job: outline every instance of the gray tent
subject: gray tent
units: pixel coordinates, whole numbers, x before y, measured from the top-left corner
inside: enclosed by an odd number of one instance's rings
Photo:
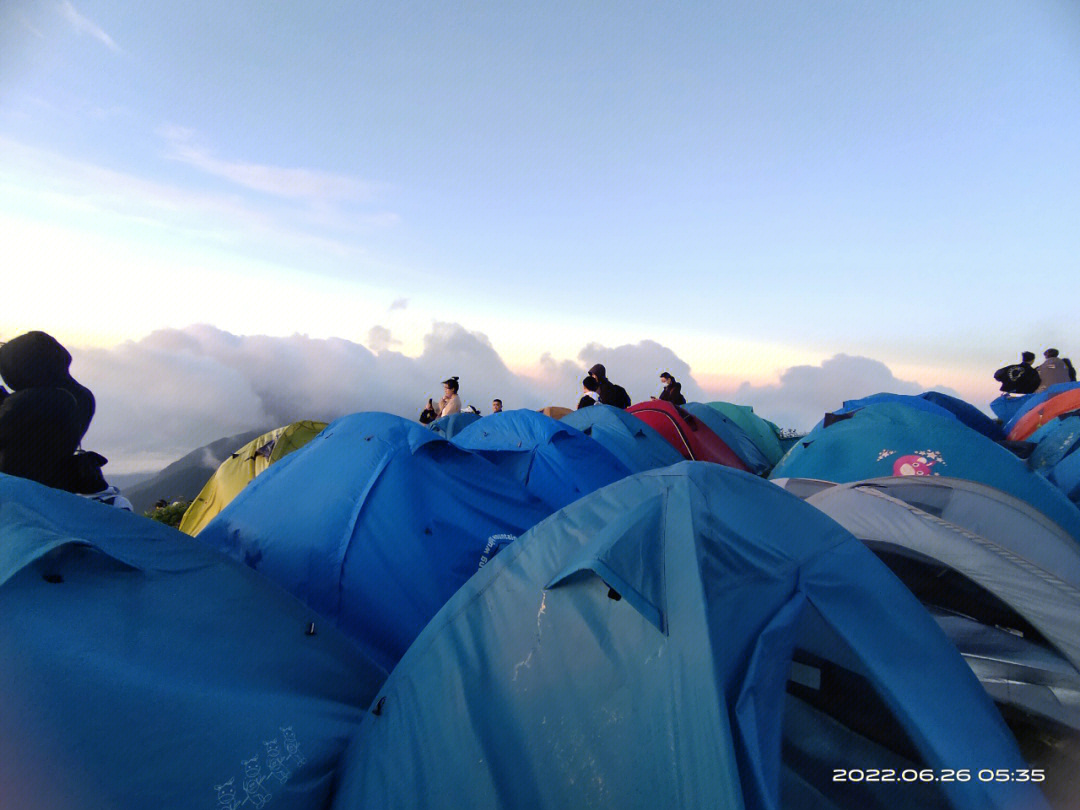
[[[886,478],[826,487],[793,478],[784,487],[804,498],[872,547],[929,606],[995,701],[1080,729],[1080,548],[1070,536],[1028,504],[983,484],[935,476],[931,479]]]

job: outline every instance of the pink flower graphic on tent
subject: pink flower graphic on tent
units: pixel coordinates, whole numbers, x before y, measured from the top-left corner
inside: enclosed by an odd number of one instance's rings
[[[935,459],[926,455],[917,455],[913,454],[901,456],[895,460],[893,467],[893,476],[925,476],[934,475],[931,469],[940,458]]]

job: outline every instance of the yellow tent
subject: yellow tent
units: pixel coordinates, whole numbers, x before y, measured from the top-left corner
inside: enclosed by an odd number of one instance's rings
[[[251,480],[280,458],[304,446],[326,427],[328,423],[306,420],[293,423],[261,435],[236,451],[221,464],[186,511],[179,526],[180,530],[193,536],[203,529]]]

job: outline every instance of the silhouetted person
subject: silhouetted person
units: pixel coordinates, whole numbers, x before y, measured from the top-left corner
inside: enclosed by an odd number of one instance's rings
[[[583,390],[583,394],[579,400],[577,405],[577,409],[593,406],[597,403],[598,397],[599,383],[593,376],[587,376],[582,380]]]
[[[998,369],[994,375],[994,379],[1002,384],[1000,389],[1003,393],[1014,394],[1029,394],[1035,392],[1040,386],[1040,376],[1032,364],[1035,358],[1034,353],[1026,351],[1022,353],[1021,362]]]
[[[595,378],[599,384],[598,395],[598,400],[601,404],[605,404],[624,409],[630,407],[631,401],[625,389],[607,379],[605,367],[601,364],[596,364],[588,371],[589,375]]]
[[[96,410],[92,392],[73,379],[69,372],[71,355],[55,338],[43,332],[35,331],[17,337],[0,347],[0,374],[13,391],[0,401],[0,472],[26,478],[53,487],[86,494],[96,492],[107,487],[99,469],[107,460],[95,453],[75,454]]]

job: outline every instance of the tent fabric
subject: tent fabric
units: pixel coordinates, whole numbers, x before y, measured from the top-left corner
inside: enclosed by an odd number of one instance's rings
[[[1026,401],[1031,395],[1009,395],[1003,394],[990,402],[990,408],[1003,426],[1009,422],[1019,409],[1023,407]]]
[[[436,419],[426,426],[431,430],[447,439],[451,439],[471,424],[482,417],[478,414],[467,412],[459,412]]]
[[[738,457],[748,471],[759,475],[767,473],[773,465],[741,427],[718,410],[700,402],[687,402],[681,407],[702,422],[726,444]]]
[[[627,411],[653,428],[681,454],[684,459],[713,462],[745,471],[746,466],[732,449],[702,422],[687,411],[666,401],[653,400],[632,405]]]
[[[255,480],[201,532],[198,538],[246,562],[334,622],[357,642],[362,650],[389,670],[427,622],[460,585],[501,548],[552,511],[487,460],[462,449],[415,422],[383,413],[360,413],[335,420],[306,447],[273,465]]]
[[[475,453],[492,462],[547,505],[553,511],[599,488],[629,475],[631,470],[601,445],[575,428],[537,412],[526,410],[512,410],[493,414],[470,426],[454,437],[453,441],[457,446]]]
[[[1074,683],[1080,686],[1080,549],[1070,538],[1061,536],[1030,519],[1024,511],[999,508],[997,524],[986,521],[986,534],[977,533],[890,496],[886,487],[857,483],[831,487],[810,496],[806,502],[821,510],[861,540],[906,549],[942,563],[972,580],[1009,605],[1041,632],[1076,668]]]
[[[881,393],[854,400],[845,401],[842,408],[836,413],[849,413],[864,406],[889,402],[904,405],[940,415],[949,415],[988,438],[996,440],[1003,437],[1002,428],[996,422],[973,406],[957,398],[935,391],[930,391],[914,396],[889,393]]]
[[[776,464],[785,453],[778,438],[779,428],[771,422],[757,415],[751,406],[742,405],[719,401],[708,402],[708,406],[717,410],[736,424],[747,434],[765,456],[771,466]]]
[[[180,531],[193,536],[197,534],[257,476],[278,460],[305,445],[326,427],[327,423],[309,420],[303,420],[281,427],[257,437],[233,453],[221,464],[186,510],[179,525]]]
[[[658,433],[643,421],[621,409],[606,405],[599,404],[570,413],[560,423],[581,431],[599,443],[620,461],[633,473],[669,466],[682,460],[682,456]]]
[[[817,771],[782,756],[785,715],[801,705],[785,694],[793,657],[804,644],[824,652],[816,627],[836,637],[835,647],[875,691],[926,767],[1025,768],[1012,737],[976,679],[923,608],[864,546],[822,514],[759,478],[712,464],[684,463],[622,480],[578,501],[535,527],[462,587],[425,629],[383,686],[345,759],[334,808],[657,807],[774,808],[794,806],[780,786],[802,785],[797,796],[823,797],[806,807],[853,806],[831,778],[835,757]],[[878,807],[928,807],[935,798],[957,808],[1046,807],[1033,785],[971,782],[927,786],[880,785]],[[805,718],[797,741],[805,746],[815,725]],[[858,767],[874,767],[865,746],[858,749]]]
[[[1080,387],[1073,388],[1062,391],[1039,403],[1014,419],[1008,433],[1008,439],[1014,441],[1021,441],[1026,439],[1042,426],[1055,418],[1070,412],[1080,410]]]
[[[0,475],[0,692],[0,806],[25,810],[90,810],[147,807],[181,810],[204,806],[259,807],[305,810],[327,804],[338,759],[386,673],[322,618],[263,577],[192,538],[162,524],[21,479]]]
[[[772,471],[770,478],[812,478],[845,483],[883,476],[945,476],[979,482],[1003,491],[1028,503],[1062,528],[1075,539],[1080,540],[1080,511],[1053,485],[1027,468],[1026,464],[1011,453],[952,418],[893,403],[884,402],[859,408],[848,418],[825,427],[819,426],[801,440]]]
[[[572,409],[561,406],[548,405],[541,409],[540,412],[544,415],[556,420],[561,420],[570,414],[574,412]]]
[[[1027,460],[1028,466],[1034,470],[1048,475],[1065,457],[1080,449],[1080,416],[1056,417],[1029,438],[1038,443]]]
[[[1011,433],[1017,422],[1021,419],[1031,410],[1037,407],[1058,394],[1080,388],[1080,383],[1073,382],[1055,384],[1042,391],[1026,396],[1010,418],[1005,423],[1003,429],[1006,434]]]

